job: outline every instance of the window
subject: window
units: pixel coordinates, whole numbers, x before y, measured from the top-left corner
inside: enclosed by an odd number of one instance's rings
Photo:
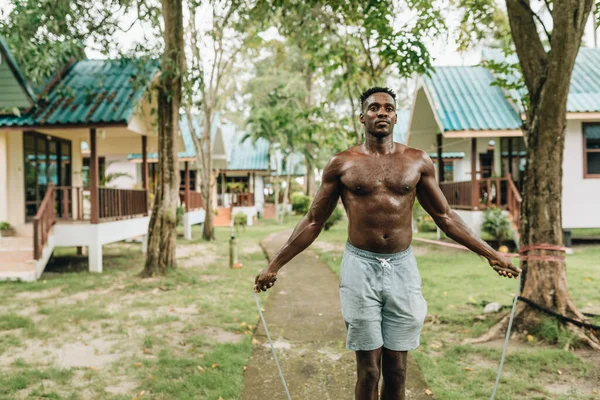
[[[196,191],[196,170],[189,170],[190,178],[190,191]],[[180,190],[182,193],[185,189],[185,172],[184,170],[180,170]]]
[[[444,180],[447,182],[452,182],[454,179],[454,163],[453,161],[445,160],[444,163]]]
[[[583,124],[583,129],[584,141],[583,145],[584,157],[584,178],[600,178],[600,124]]]
[[[48,188],[48,184],[52,183],[57,186],[71,186],[71,142],[66,140],[31,131],[23,133],[24,165],[25,199],[26,220],[31,220],[35,216]],[[62,195],[60,191],[57,195],[57,200]],[[59,214],[63,210],[58,210]]]

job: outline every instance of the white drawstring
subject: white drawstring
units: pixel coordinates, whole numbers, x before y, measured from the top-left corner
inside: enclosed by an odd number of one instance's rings
[[[376,257],[376,259],[380,262],[383,267],[386,267],[391,268],[391,266],[389,262],[392,259],[390,258],[386,259],[384,258],[380,258]]]

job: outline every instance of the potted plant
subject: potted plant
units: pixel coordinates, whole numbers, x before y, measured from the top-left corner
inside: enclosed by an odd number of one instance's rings
[[[503,247],[503,242],[511,238],[511,225],[509,219],[502,211],[502,210],[496,207],[491,207],[484,210],[484,220],[482,226],[482,230],[492,236],[498,243],[498,248]],[[505,252],[508,250],[504,247]]]
[[[1,222],[0,223],[0,236],[5,237],[15,236],[16,234],[14,227],[7,222],[3,221]]]

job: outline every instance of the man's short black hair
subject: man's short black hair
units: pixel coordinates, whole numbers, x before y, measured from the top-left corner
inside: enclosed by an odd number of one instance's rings
[[[394,100],[394,104],[396,100],[396,95],[390,88],[386,87],[372,87],[363,92],[360,96],[361,109],[362,108],[364,108],[364,104],[367,99],[373,94],[378,93],[386,93],[390,95]]]

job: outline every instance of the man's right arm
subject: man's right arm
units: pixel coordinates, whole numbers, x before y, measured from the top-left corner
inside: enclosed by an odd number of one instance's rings
[[[285,244],[276,255],[270,263],[256,278],[255,283],[255,290],[258,291],[264,288],[270,288],[274,283],[276,274],[281,268],[298,254],[304,250],[315,240],[322,230],[325,223],[336,207],[340,196],[341,190],[340,173],[341,161],[338,156],[334,156],[326,166],[323,173],[321,186],[318,190],[307,214],[302,218]]]

